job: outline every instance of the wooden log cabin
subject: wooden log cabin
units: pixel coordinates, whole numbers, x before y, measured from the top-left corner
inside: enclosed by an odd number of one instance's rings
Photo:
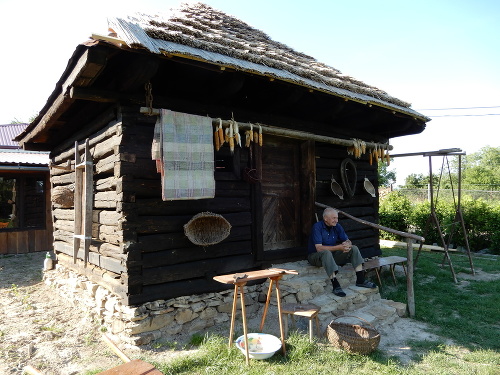
[[[373,154],[390,152],[389,138],[420,133],[429,119],[415,111],[406,103],[271,39],[265,34],[236,19],[202,4],[184,6],[170,17],[140,15],[109,20],[110,35],[94,35],[88,42],[78,45],[54,91],[39,115],[17,139],[25,149],[51,151],[51,183],[55,191],[74,195],[74,202],[62,203],[53,197],[54,248],[59,262],[120,295],[127,306],[155,300],[221,290],[224,286],[212,280],[215,275],[262,268],[274,263],[305,259],[305,245],[316,214],[315,201],[330,205],[373,223],[378,221],[378,200],[362,188],[365,177],[377,188],[377,162],[384,162]],[[162,108],[181,113],[208,117],[213,120],[214,132],[221,123],[224,128],[234,120],[244,141],[231,152],[228,142],[214,152],[214,198],[183,200],[162,200],[162,179],[151,156],[157,109]],[[215,213],[227,220],[231,228],[228,237],[210,246],[195,245],[186,236],[184,225],[201,212]],[[341,219],[342,224],[366,257],[380,254],[377,231],[351,220]],[[258,133],[259,125],[263,135],[262,146],[255,142],[245,147],[245,132],[251,128]],[[332,193],[332,178],[342,187],[343,196]],[[85,197],[82,178],[91,184],[90,194]],[[85,222],[92,224],[88,231],[84,230]]]

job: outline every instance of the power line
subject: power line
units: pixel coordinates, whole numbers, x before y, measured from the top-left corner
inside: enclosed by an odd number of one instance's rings
[[[428,116],[432,118],[443,117],[462,117],[479,116],[500,116],[500,113],[496,114],[471,114],[453,115],[446,115]]]
[[[479,109],[485,109],[496,108],[500,108],[500,106],[481,106],[479,107],[466,107],[448,108],[433,108],[419,109],[415,109],[418,111],[422,111],[441,110],[460,110]]]

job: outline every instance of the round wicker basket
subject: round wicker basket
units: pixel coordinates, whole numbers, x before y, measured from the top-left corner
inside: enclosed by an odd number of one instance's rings
[[[327,335],[331,344],[336,347],[352,353],[367,354],[377,349],[380,341],[380,333],[367,321],[361,318],[354,316],[350,316],[366,323],[366,326],[335,321],[340,318],[350,317],[348,316],[341,316],[331,321],[327,329]]]
[[[68,208],[73,207],[74,203],[74,191],[70,188],[66,186],[57,186],[52,189],[51,195],[51,199],[53,204],[62,208]]]
[[[201,212],[193,217],[189,222],[184,225],[184,230],[185,234],[192,243],[202,246],[207,246],[216,244],[222,241],[229,236],[231,227],[230,223],[221,215],[209,212]]]

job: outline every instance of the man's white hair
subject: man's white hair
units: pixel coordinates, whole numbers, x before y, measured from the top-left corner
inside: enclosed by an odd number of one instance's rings
[[[323,218],[324,218],[329,215],[332,214],[337,214],[338,216],[338,210],[335,209],[331,207],[327,207],[323,212]]]

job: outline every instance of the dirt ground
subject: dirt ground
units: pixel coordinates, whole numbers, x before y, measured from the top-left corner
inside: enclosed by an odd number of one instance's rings
[[[45,375],[55,374],[60,375],[83,374],[87,371],[109,369],[122,363],[103,341],[99,325],[89,313],[73,306],[72,303],[62,298],[49,286],[42,281],[43,253],[34,253],[21,255],[0,256],[0,374],[22,374],[24,366],[30,365],[38,369]],[[404,317],[389,327],[379,328],[381,335],[380,349],[388,354],[399,357],[403,363],[408,363],[415,354],[407,344],[409,340],[435,340],[439,338],[427,332],[426,325]],[[120,348],[132,359],[140,358],[146,361],[166,362],[174,356],[188,354],[191,350],[180,350],[189,338],[179,336],[178,346],[174,348],[170,345],[156,345],[144,348]]]

